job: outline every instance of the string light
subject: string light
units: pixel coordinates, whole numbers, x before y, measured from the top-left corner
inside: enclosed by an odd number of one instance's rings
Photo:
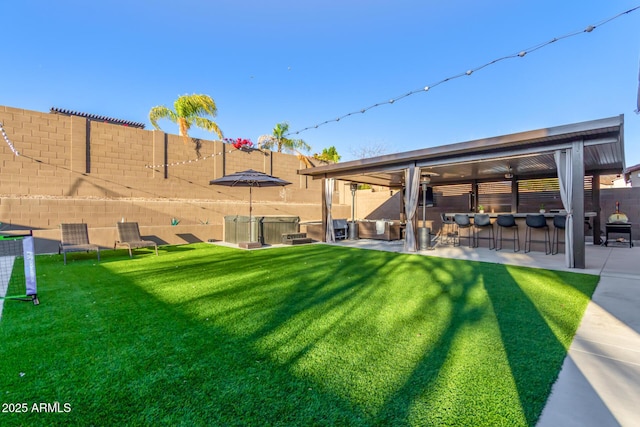
[[[231,153],[239,150],[236,149],[232,149],[234,150],[229,150],[210,154],[210,155],[194,159],[170,163],[153,165],[145,165],[145,168],[156,169],[176,166],[185,165],[201,161],[221,155]]]
[[[463,76],[470,76],[477,71],[481,70],[489,66],[508,59],[518,58],[522,58],[529,53],[534,52],[558,41],[579,35],[585,33],[590,33],[595,29],[620,17],[640,9],[640,5],[633,8],[606,19],[594,25],[589,25],[582,30],[577,31],[558,37],[552,39],[516,53],[495,59],[485,64],[456,75],[448,77],[437,82],[419,89],[413,90],[403,95],[391,99],[385,102],[377,103],[354,112],[349,113],[331,120],[327,120],[317,124],[303,128],[294,132],[289,132],[284,136],[297,135],[303,132],[323,126],[332,122],[338,122],[342,119],[358,113],[362,114],[371,109],[387,104],[393,104],[397,101],[406,97],[419,93],[428,91],[432,88]]]
[[[15,156],[20,156],[20,154],[15,148],[12,143],[9,139],[7,135],[3,126],[3,123],[0,122],[0,130],[7,144]]]
[[[217,152],[203,157],[170,163],[163,164],[149,165],[145,165],[145,168],[152,169],[156,169],[177,166],[186,165],[218,156],[225,154],[228,154],[239,151],[249,153],[255,151],[261,152],[262,154],[267,155],[261,148],[245,147],[235,148],[231,148],[233,149]]]
[[[594,25],[588,25],[585,29],[577,31],[558,37],[552,39],[516,53],[495,59],[478,67],[470,69],[462,73],[445,78],[435,83],[411,91],[402,95],[392,98],[385,102],[380,102],[353,112],[310,126],[306,127],[294,132],[289,132],[283,136],[297,135],[308,130],[315,129],[333,122],[338,122],[343,119],[356,114],[363,114],[369,110],[387,104],[393,105],[395,102],[418,93],[430,91],[433,88],[449,81],[465,76],[470,76],[477,71],[481,70],[489,66],[508,59],[519,58],[523,58],[528,54],[536,51],[558,41],[579,35],[583,33],[591,33],[595,29],[608,23],[624,15],[634,12],[640,8],[640,6],[635,7],[606,19]],[[215,157],[227,153],[231,153],[238,150],[234,149],[226,151],[215,153],[204,157],[177,162],[153,165],[145,165],[145,168],[155,169],[189,164]],[[4,139],[11,150],[17,157],[21,155],[9,139],[1,122],[0,123],[0,130]],[[640,113],[640,109],[636,111]]]

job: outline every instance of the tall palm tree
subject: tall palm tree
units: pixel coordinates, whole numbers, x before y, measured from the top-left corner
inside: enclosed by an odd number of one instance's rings
[[[174,103],[174,111],[164,106],[157,106],[152,108],[149,114],[149,118],[154,128],[159,130],[160,128],[157,122],[160,119],[168,119],[174,123],[177,123],[179,128],[179,135],[184,137],[186,143],[189,138],[188,132],[192,125],[211,132],[215,132],[221,140],[223,137],[223,133],[215,122],[207,118],[201,116],[208,115],[214,118],[217,114],[217,108],[215,102],[210,96],[201,94],[194,94],[179,96]]]
[[[290,139],[285,136],[289,130],[289,123],[283,122],[275,125],[271,135],[263,135],[258,138],[258,147],[279,152],[287,152],[292,153],[301,151],[310,151],[311,146],[301,139]]]

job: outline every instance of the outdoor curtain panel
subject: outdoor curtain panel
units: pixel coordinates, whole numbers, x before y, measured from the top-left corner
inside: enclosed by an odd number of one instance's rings
[[[332,213],[331,215],[334,183],[334,178],[329,178],[325,180],[325,200],[327,213],[326,234],[326,242],[332,243],[335,242],[335,233],[333,224]]]
[[[410,252],[417,252],[417,244],[414,226],[414,219],[417,209],[420,181],[420,169],[413,165],[406,169],[405,170],[405,195],[404,199],[406,219],[406,225],[404,250]]]
[[[573,239],[574,241],[573,228],[573,190],[572,192],[573,177],[572,150],[556,150],[554,154],[558,175],[561,199],[566,212],[565,239],[565,254],[566,266],[570,268],[575,267]]]

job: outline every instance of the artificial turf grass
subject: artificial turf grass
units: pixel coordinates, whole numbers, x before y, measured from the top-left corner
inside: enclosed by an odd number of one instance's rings
[[[159,257],[140,255],[131,260],[120,252],[105,252],[102,262],[83,258],[63,266],[59,256],[37,257],[40,306],[6,304],[0,335],[4,346],[0,352],[0,392],[6,401],[69,401],[74,409],[68,414],[16,414],[9,419],[16,423],[34,424],[61,421],[80,424],[131,423],[258,425],[530,425],[537,421],[598,277],[594,276],[320,245],[244,251],[203,244],[164,248]]]

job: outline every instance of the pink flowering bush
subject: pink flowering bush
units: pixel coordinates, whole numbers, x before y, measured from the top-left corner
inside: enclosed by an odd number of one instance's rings
[[[248,149],[253,148],[253,142],[248,139],[240,138],[235,139],[229,138],[225,138],[225,142],[230,143],[234,148],[239,149]]]

